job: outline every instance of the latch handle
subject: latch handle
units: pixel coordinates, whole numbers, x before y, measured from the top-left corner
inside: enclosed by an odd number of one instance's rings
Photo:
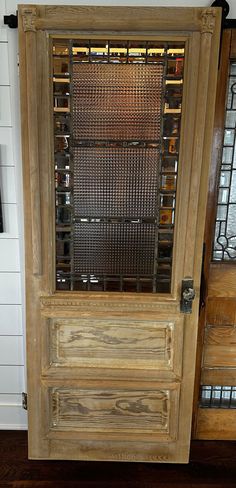
[[[180,306],[180,311],[183,313],[188,313],[188,314],[192,313],[192,303],[195,297],[195,292],[194,288],[193,279],[190,277],[185,277],[182,281],[181,297]]]

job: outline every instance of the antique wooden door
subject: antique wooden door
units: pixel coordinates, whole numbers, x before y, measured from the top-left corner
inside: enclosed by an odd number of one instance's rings
[[[22,131],[25,199],[29,436],[29,454],[30,458],[118,460],[162,462],[187,462],[189,453],[202,246],[215,95],[220,17],[218,9],[187,8],[75,7],[33,6],[19,7]]]
[[[196,379],[197,387],[196,395],[197,399],[194,426],[194,437],[202,439],[236,439],[236,377],[235,373],[236,349],[236,270],[235,266],[236,252],[236,168],[235,163],[236,133],[236,30],[225,29],[222,34],[221,58],[217,86],[217,101],[215,115],[212,158],[210,174],[205,233],[204,286],[204,298],[200,316],[198,359],[200,365]]]

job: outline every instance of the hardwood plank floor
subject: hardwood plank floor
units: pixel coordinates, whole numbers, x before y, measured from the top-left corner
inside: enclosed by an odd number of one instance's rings
[[[72,488],[76,487],[83,488],[185,488],[236,488],[236,441],[229,442],[217,441],[193,441],[191,447],[190,463],[186,465],[127,463],[71,461],[28,461],[27,456],[27,433],[22,431],[0,431],[0,488]]]

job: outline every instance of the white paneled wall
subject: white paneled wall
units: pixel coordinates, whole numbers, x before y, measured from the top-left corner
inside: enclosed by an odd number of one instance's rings
[[[22,203],[21,161],[19,155],[19,134],[17,88],[17,34],[9,31],[7,27],[3,27],[2,23],[6,5],[4,0],[0,0],[0,58],[1,62],[0,79],[0,182],[4,228],[4,232],[0,234],[0,429],[14,429],[27,427],[26,413],[21,406],[21,393],[25,391],[24,348],[24,336],[23,332],[24,312],[22,301],[24,296],[23,279],[22,228]]]
[[[11,30],[3,26],[3,14],[16,13],[18,1],[14,0],[0,0],[0,59],[1,63],[0,78],[0,181],[3,205],[4,233],[0,235],[0,429],[26,428],[27,424],[26,414],[21,407],[21,392],[26,390],[25,379],[24,331],[25,327],[24,288],[23,218],[22,203],[22,182],[20,147],[19,95],[19,85],[17,63],[17,30]],[[67,2],[63,0],[23,0],[19,3],[32,4],[73,4],[108,5],[155,6],[208,6],[214,1],[206,0],[71,0]],[[230,0],[230,17],[236,18],[236,0]]]

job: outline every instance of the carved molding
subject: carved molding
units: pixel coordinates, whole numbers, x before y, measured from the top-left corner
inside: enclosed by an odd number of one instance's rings
[[[174,312],[173,307],[174,304],[169,303],[165,304],[157,302],[156,303],[144,302],[125,302],[119,301],[115,302],[103,301],[86,301],[78,300],[62,299],[46,298],[42,297],[40,300],[41,307],[44,311],[48,309],[52,309],[61,310],[70,308],[70,310],[84,310],[93,312],[97,310],[102,311],[128,311],[140,311],[147,310],[154,311],[166,310]]]
[[[33,31],[31,32],[36,32],[36,25],[37,13],[37,9],[34,7],[27,7],[22,10],[23,27],[24,31],[24,32]]]
[[[209,8],[208,9],[204,9],[201,15],[201,33],[208,33],[213,34],[215,27],[215,21],[216,13],[215,9]]]

